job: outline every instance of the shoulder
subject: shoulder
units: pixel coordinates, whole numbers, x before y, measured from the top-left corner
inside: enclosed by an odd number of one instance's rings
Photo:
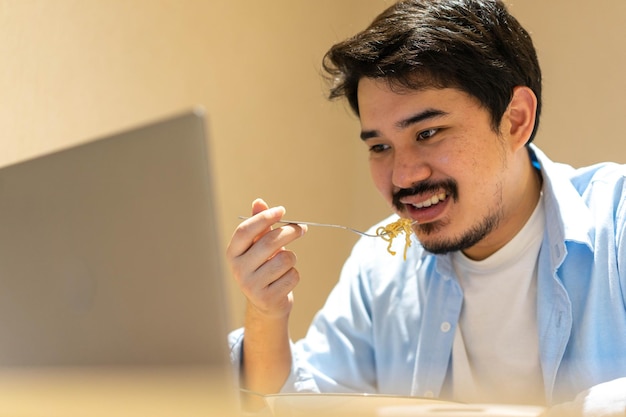
[[[618,191],[623,191],[625,186],[626,170],[626,165],[609,162],[604,162],[585,167],[574,169],[570,175],[572,184],[582,193],[588,190],[592,190],[597,187],[606,190],[610,189]]]
[[[605,213],[610,210],[614,213],[624,209],[623,204],[626,194],[626,165],[612,162],[604,162],[577,168],[561,163],[553,162],[534,146],[533,151],[539,161],[542,168],[542,173],[551,190],[560,201],[571,203],[575,200],[583,201],[583,204],[593,211],[598,210]]]
[[[598,182],[614,184],[617,186],[623,186],[626,175],[626,165],[613,162],[602,162],[587,166],[576,168],[570,165],[553,161],[544,154],[537,146],[530,145],[531,159],[538,161],[542,168],[543,172],[551,177],[571,182],[578,190],[582,191],[594,185]]]
[[[617,229],[623,229],[626,216],[626,165],[611,163],[602,163],[586,167],[580,168],[575,170],[571,177],[571,182],[595,217],[599,219],[606,219],[600,224],[611,224]]]

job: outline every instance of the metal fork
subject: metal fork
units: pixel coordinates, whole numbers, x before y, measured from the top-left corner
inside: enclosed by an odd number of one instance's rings
[[[333,224],[321,223],[304,221],[286,220],[282,220],[277,223],[288,224],[296,224],[312,226],[325,227],[336,228],[346,230],[362,236],[369,237],[377,237],[384,236],[390,232],[384,232],[380,234],[372,234],[361,231],[356,229],[341,225]],[[250,217],[243,216],[239,216],[240,219],[247,219]],[[412,224],[416,224],[415,220]]]

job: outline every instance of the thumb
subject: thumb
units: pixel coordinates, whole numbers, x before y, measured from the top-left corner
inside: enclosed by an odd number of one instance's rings
[[[252,215],[258,214],[259,213],[269,208],[269,206],[263,199],[259,198],[258,198],[253,201],[252,206]]]

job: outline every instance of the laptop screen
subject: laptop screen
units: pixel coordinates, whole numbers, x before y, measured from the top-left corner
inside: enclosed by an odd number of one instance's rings
[[[203,113],[198,110],[183,114],[0,169],[0,369],[51,367],[205,367],[223,371],[228,368],[227,334],[228,322],[212,182]]]

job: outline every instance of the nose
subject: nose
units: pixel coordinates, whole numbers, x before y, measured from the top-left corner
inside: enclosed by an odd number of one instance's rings
[[[399,188],[410,188],[416,184],[430,177],[432,173],[432,169],[426,162],[422,155],[410,149],[403,148],[401,149],[395,149],[392,178],[393,185]]]

